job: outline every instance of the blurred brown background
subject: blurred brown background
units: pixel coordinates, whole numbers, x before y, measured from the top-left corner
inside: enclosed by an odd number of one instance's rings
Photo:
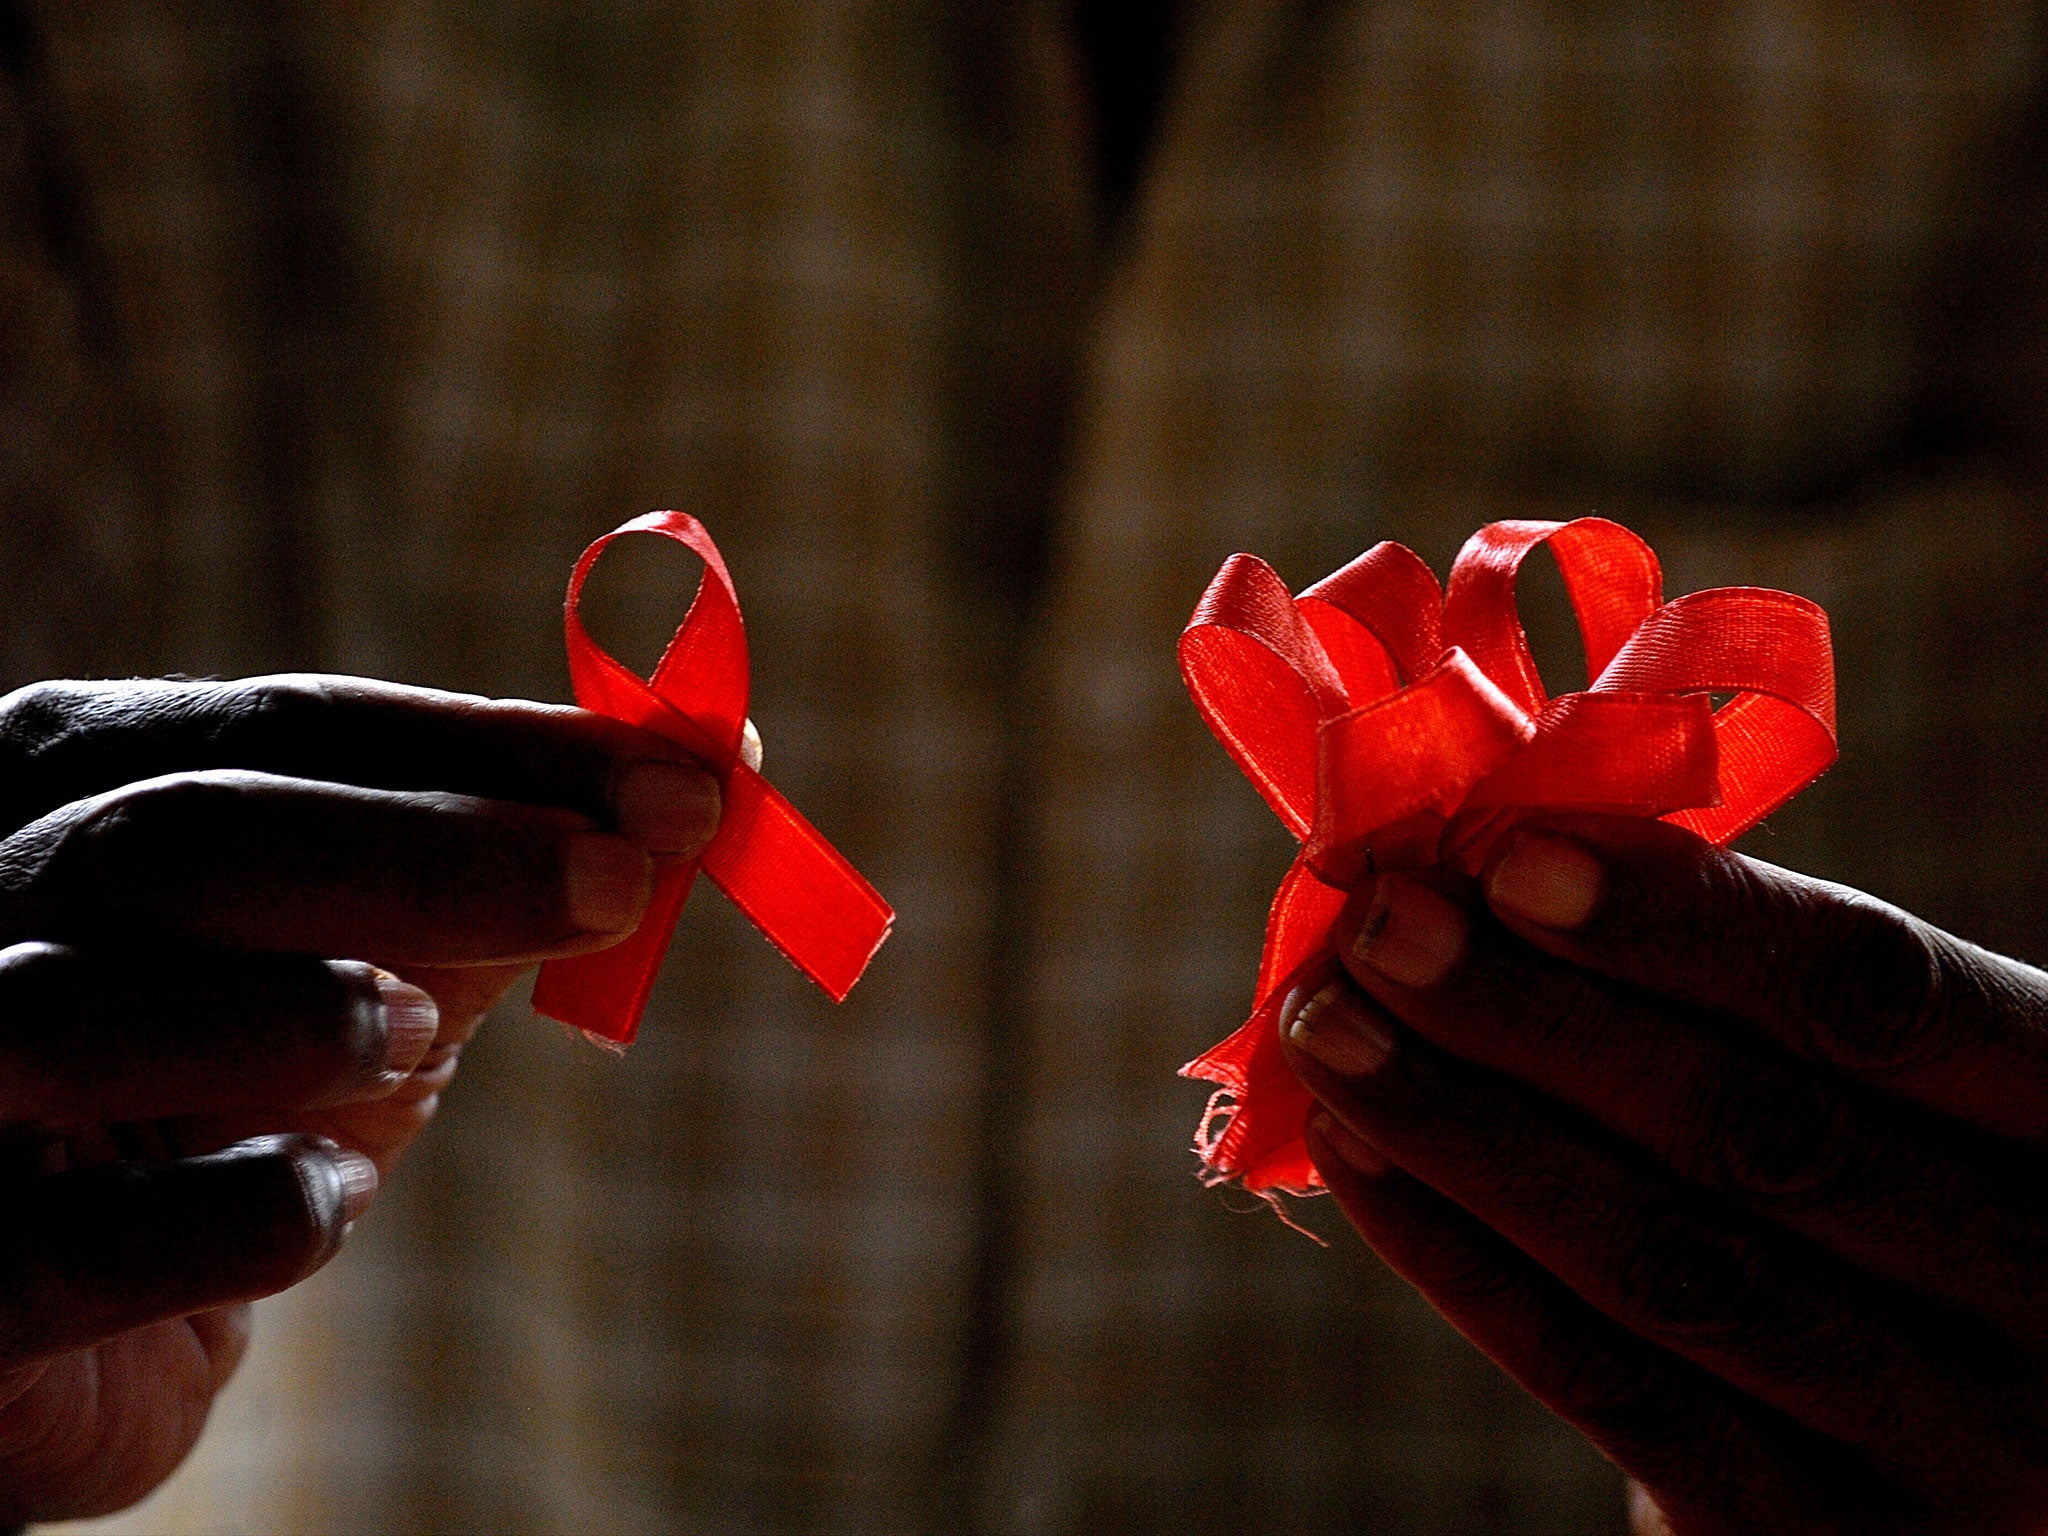
[[[182,1477],[108,1531],[1613,1532],[1619,1480],[1342,1235],[1327,1252],[1195,1183],[1186,1140],[1204,1094],[1172,1069],[1241,1018],[1284,835],[1201,729],[1175,678],[1172,641],[1208,574],[1235,548],[1263,552],[1298,586],[1387,535],[1445,564],[1466,531],[1497,515],[1617,515],[1658,543],[1674,590],[1747,580],[1794,587],[1834,613],[1841,659],[1843,766],[1748,846],[1875,891],[1988,944],[2047,960],[2048,631],[2040,500],[2048,265],[2041,212],[2042,31],[2030,5],[1802,0],[1189,0],[1167,3],[213,3],[6,0],[0,26],[0,677],[321,667],[494,692],[565,698],[556,606],[574,553],[629,513],[677,504],[708,520],[741,585],[771,774],[897,903],[902,926],[849,1007],[831,1011],[708,890],[693,902],[640,1046],[614,1063],[511,1005],[477,1042],[439,1123],[341,1260],[263,1316],[259,1349]],[[644,657],[680,613],[673,567],[626,559],[606,575],[609,634]]]

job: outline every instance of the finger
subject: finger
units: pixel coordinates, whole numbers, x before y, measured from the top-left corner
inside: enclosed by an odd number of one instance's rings
[[[1591,1308],[1519,1251],[1427,1186],[1392,1166],[1325,1112],[1312,1120],[1306,1140],[1316,1167],[1354,1227],[1372,1248],[1483,1352],[1625,1471],[1655,1488],[1665,1507],[1699,1530],[1800,1533],[1877,1532],[1895,1528],[1892,1516],[1908,1501],[1898,1494],[1873,1499],[1872,1477],[1852,1455],[1670,1353],[1643,1342]]]
[[[22,943],[0,952],[0,1110],[8,1121],[56,1128],[259,1107],[300,1109],[388,1094],[417,1067],[435,1040],[439,1013],[428,993],[361,962],[325,962],[304,956],[232,956],[173,950],[89,952],[46,943]]]
[[[1881,1276],[1974,1312],[2028,1343],[2048,1343],[2048,1321],[2034,1301],[2048,1248],[2048,1214],[2030,1188],[2039,1175],[2031,1160],[1792,1056],[1704,1010],[1614,982],[1543,953],[1416,877],[1388,874],[1337,925],[1344,965],[1366,990],[1425,1038],[1463,1059],[1515,1078],[1583,1112],[1645,1150],[1680,1178],[1723,1194]]]
[[[261,1133],[288,1130],[316,1134],[369,1156],[385,1176],[438,1112],[440,1097],[455,1077],[463,1044],[479,1022],[476,1014],[459,1014],[444,1002],[442,1031],[433,1045],[397,1087],[377,1097],[280,1116],[275,1109],[181,1121],[177,1129],[177,1144],[185,1151],[205,1150]],[[412,971],[413,978],[431,986],[440,978],[467,975],[470,971]],[[494,977],[504,975],[498,968],[476,967],[474,973]]]
[[[92,1345],[131,1329],[275,1293],[312,1273],[336,1251],[346,1227],[375,1191],[376,1173],[367,1159],[306,1137],[274,1137],[247,1142],[209,1156],[164,1163],[117,1163],[30,1181],[9,1192],[0,1228],[0,1362],[16,1363]]]
[[[486,1014],[499,1003],[528,968],[516,965],[476,965],[451,967],[399,966],[400,978],[430,994],[440,1014],[440,1028],[433,1043],[437,1051],[461,1046],[472,1036]]]
[[[167,1122],[171,1150],[179,1155],[196,1155],[261,1135],[295,1133],[317,1136],[370,1158],[380,1177],[386,1177],[438,1111],[440,1096],[457,1073],[460,1047],[436,1047],[421,1067],[404,1079],[396,1090],[378,1099],[330,1108],[291,1112],[243,1110]]]
[[[1346,989],[1290,1019],[1285,1037],[1295,1070],[1336,1117],[1396,1165],[1459,1205],[1628,1331],[1678,1355],[1823,1435],[1873,1454],[1932,1488],[2000,1449],[2025,1464],[2006,1427],[2033,1422],[2033,1385],[2009,1347],[1946,1331],[1937,1350],[1925,1336],[1935,1321],[1911,1317],[1895,1297],[1827,1255],[1623,1156],[1595,1131],[1504,1080],[1450,1057],[1405,1030],[1355,989]],[[1345,1077],[1324,1063],[1333,1054],[1354,1070],[1376,1053],[1377,1061]],[[1346,1054],[1324,1049],[1329,1040],[1343,1040]]]
[[[1630,1536],[1676,1536],[1668,1518],[1656,1502],[1650,1490],[1638,1480],[1630,1478],[1626,1488]]]
[[[1528,824],[1502,840],[1485,873],[1488,901],[1506,924],[1541,949],[1615,979],[1736,1016],[1797,1055],[2005,1135],[2048,1140],[2048,975],[1969,945],[1873,898],[1728,852],[1661,821],[1574,816]]]
[[[259,1134],[293,1131],[319,1135],[370,1157],[384,1177],[437,1113],[439,1098],[455,1077],[462,1048],[484,1015],[521,973],[518,967],[475,966],[455,968],[407,967],[403,978],[428,992],[439,1009],[440,1028],[429,1048],[395,1087],[368,1098],[284,1114],[275,1103],[254,1109],[184,1118],[172,1127],[171,1145],[182,1155],[209,1151]]]
[[[529,959],[604,947],[633,929],[650,898],[653,865],[641,848],[564,811],[434,793],[395,793],[234,771],[211,771],[141,782],[51,813],[0,843],[0,942],[43,939],[80,943],[145,935],[228,950],[360,955],[386,963],[454,964]]]
[[[484,799],[567,807],[619,831],[652,852],[693,856],[709,842],[719,820],[719,783],[682,748],[662,737],[581,709],[516,700],[495,700],[349,677],[295,674],[221,682],[145,681],[37,683],[0,701],[0,829],[12,830],[63,805],[130,783],[188,771],[236,768],[385,790],[456,792]]]

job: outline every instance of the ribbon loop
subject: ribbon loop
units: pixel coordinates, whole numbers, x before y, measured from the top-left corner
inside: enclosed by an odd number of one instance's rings
[[[1606,519],[1586,518],[1567,523],[1526,520],[1496,522],[1480,529],[1468,540],[1455,561],[1444,604],[1443,631],[1447,643],[1462,645],[1509,696],[1533,716],[1548,699],[1519,619],[1513,590],[1521,565],[1537,546],[1548,545],[1559,567],[1580,627],[1589,678],[1599,677],[1617,651],[1661,602],[1661,569],[1651,548],[1631,531]]]
[[[1327,939],[1350,886],[1374,870],[1444,863],[1476,874],[1499,833],[1536,809],[1574,809],[1662,817],[1725,843],[1824,772],[1836,756],[1832,656],[1825,613],[1805,599],[1760,589],[1718,589],[1662,603],[1660,566],[1647,544],[1622,526],[1592,517],[1571,522],[1507,521],[1480,528],[1461,550],[1446,591],[1410,550],[1384,542],[1293,599],[1272,568],[1246,554],[1231,557],[1203,597],[1179,645],[1183,677],[1204,719],[1304,847],[1272,903],[1250,1021],[1182,1070],[1218,1085],[1195,1138],[1207,1182],[1234,1180],[1267,1198],[1321,1188],[1300,1136],[1311,1098],[1286,1064],[1276,1028],[1288,990],[1320,981],[1335,965]],[[1514,606],[1514,581],[1527,554],[1547,543],[1556,557],[1580,627],[1593,688],[1549,700]],[[1735,695],[1715,712],[1710,693]]]
[[[1442,589],[1426,563],[1405,546],[1384,540],[1336,572],[1307,588],[1299,597],[1300,612],[1321,639],[1341,677],[1350,703],[1361,705],[1421,676],[1436,665],[1444,649],[1441,621]]]
[[[1309,835],[1316,801],[1316,733],[1321,721],[1349,706],[1343,682],[1283,581],[1263,560],[1239,554],[1228,561],[1208,587],[1178,645],[1182,670],[1199,712],[1267,802],[1298,839]]]
[[[1713,715],[1722,797],[1718,804],[1674,811],[1668,818],[1712,841],[1727,843],[1779,808],[1833,763],[1837,751],[1831,636],[1825,611],[1807,599],[1768,588],[1723,588],[1687,594],[1663,606],[1640,626],[1597,678],[1592,691],[1728,692],[1735,695]]]
[[[894,913],[868,883],[765,779],[738,759],[750,691],[747,645],[736,590],[716,545],[698,520],[678,511],[655,511],[630,520],[589,545],[575,565],[565,602],[564,625],[572,683],[580,706],[667,737],[695,755],[720,777],[724,804],[719,830],[699,860],[657,859],[653,897],[638,929],[618,946],[542,965],[534,990],[535,1009],[581,1030],[597,1043],[622,1049],[635,1035],[674,927],[700,865],[767,937],[836,1002],[843,1000],[891,929]],[[580,595],[592,567],[610,542],[632,532],[663,536],[695,552],[706,565],[696,595],[650,680],[643,680],[595,644],[579,618]]]

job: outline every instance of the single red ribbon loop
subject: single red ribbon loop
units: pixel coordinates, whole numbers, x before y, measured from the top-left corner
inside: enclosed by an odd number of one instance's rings
[[[1757,588],[1717,589],[1662,603],[1659,562],[1641,538],[1615,523],[1591,517],[1567,523],[1519,521],[1488,524],[1467,540],[1441,593],[1426,565],[1403,546],[1383,543],[1294,598],[1271,568],[1247,554],[1231,557],[1203,597],[1179,643],[1182,674],[1202,716],[1303,847],[1272,903],[1250,1021],[1182,1071],[1218,1085],[1195,1136],[1206,1182],[1236,1181],[1266,1198],[1321,1189],[1301,1136],[1312,1098],[1285,1063],[1276,1025],[1287,992],[1333,971],[1328,935],[1351,886],[1371,871],[1445,863],[1476,874],[1495,837],[1534,810],[1575,809],[1663,817],[1721,843],[1738,836],[1818,776],[1836,757],[1833,666],[1826,614],[1803,598]],[[1519,567],[1539,544],[1552,549],[1579,622],[1592,688],[1551,700],[1544,689],[1513,602]],[[1710,693],[1734,695],[1716,711]]]
[[[718,832],[699,860],[657,859],[654,895],[639,928],[618,946],[542,965],[534,990],[535,1010],[575,1027],[600,1044],[622,1048],[634,1038],[671,935],[699,866],[800,970],[838,1002],[844,999],[890,931],[895,914],[877,892],[785,798],[739,758],[750,689],[748,652],[735,586],[712,538],[697,520],[679,511],[657,511],[635,518],[590,544],[576,564],[566,597],[564,624],[572,682],[579,706],[660,734],[688,749],[722,779],[723,812]],[[580,595],[590,571],[611,541],[631,533],[651,533],[681,544],[703,559],[706,568],[688,612],[650,679],[643,680],[595,644],[579,618]]]

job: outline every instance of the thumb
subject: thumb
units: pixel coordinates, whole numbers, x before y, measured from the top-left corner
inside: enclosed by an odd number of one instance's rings
[[[96,1344],[137,1327],[273,1294],[312,1274],[336,1252],[349,1223],[376,1191],[376,1171],[369,1159],[316,1136],[257,1137],[207,1155],[165,1162],[120,1162],[33,1179],[0,1201],[0,1366]]]

